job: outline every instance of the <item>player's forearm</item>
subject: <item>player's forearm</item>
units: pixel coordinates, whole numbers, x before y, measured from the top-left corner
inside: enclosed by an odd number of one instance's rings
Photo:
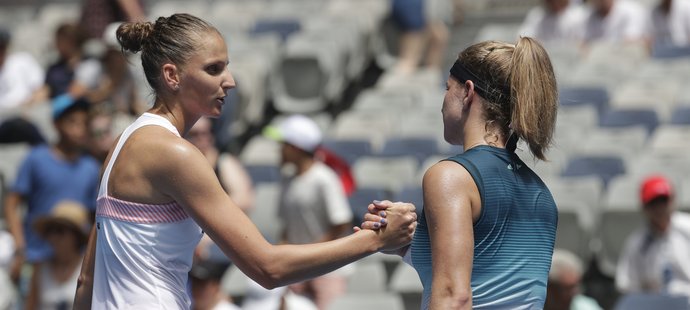
[[[327,242],[301,245],[284,245],[274,246],[266,260],[261,263],[263,275],[255,280],[263,286],[269,288],[286,285],[325,274],[378,251],[383,245],[374,231],[365,230],[346,237]]]

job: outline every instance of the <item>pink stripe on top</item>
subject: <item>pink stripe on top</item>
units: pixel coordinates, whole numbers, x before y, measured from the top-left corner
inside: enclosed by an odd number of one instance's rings
[[[175,202],[164,204],[144,204],[125,201],[107,195],[97,198],[97,215],[113,219],[127,222],[148,224],[157,223],[171,223],[186,220],[189,216],[180,205]]]

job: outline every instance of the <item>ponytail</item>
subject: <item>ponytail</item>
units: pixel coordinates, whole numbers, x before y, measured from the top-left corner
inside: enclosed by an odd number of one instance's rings
[[[512,107],[511,128],[520,138],[526,141],[533,155],[542,160],[546,159],[545,154],[551,144],[556,121],[558,102],[558,95],[555,75],[548,55],[544,48],[534,39],[527,37],[521,37],[517,43],[511,58],[510,83]]]

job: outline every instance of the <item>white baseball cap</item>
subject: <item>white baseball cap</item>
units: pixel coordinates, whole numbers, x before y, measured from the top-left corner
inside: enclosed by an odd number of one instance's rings
[[[303,115],[291,115],[281,122],[275,127],[268,127],[264,132],[265,135],[276,140],[290,144],[298,148],[308,152],[314,152],[321,143],[322,141],[322,134],[317,124],[309,118]]]

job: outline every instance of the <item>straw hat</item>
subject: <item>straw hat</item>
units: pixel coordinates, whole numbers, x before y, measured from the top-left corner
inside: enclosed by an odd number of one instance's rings
[[[57,225],[67,227],[77,233],[80,242],[86,243],[88,236],[88,232],[90,224],[88,218],[88,213],[85,207],[79,202],[65,200],[58,203],[53,209],[50,214],[37,218],[34,222],[33,226],[35,230],[40,236],[45,237],[49,228]]]

